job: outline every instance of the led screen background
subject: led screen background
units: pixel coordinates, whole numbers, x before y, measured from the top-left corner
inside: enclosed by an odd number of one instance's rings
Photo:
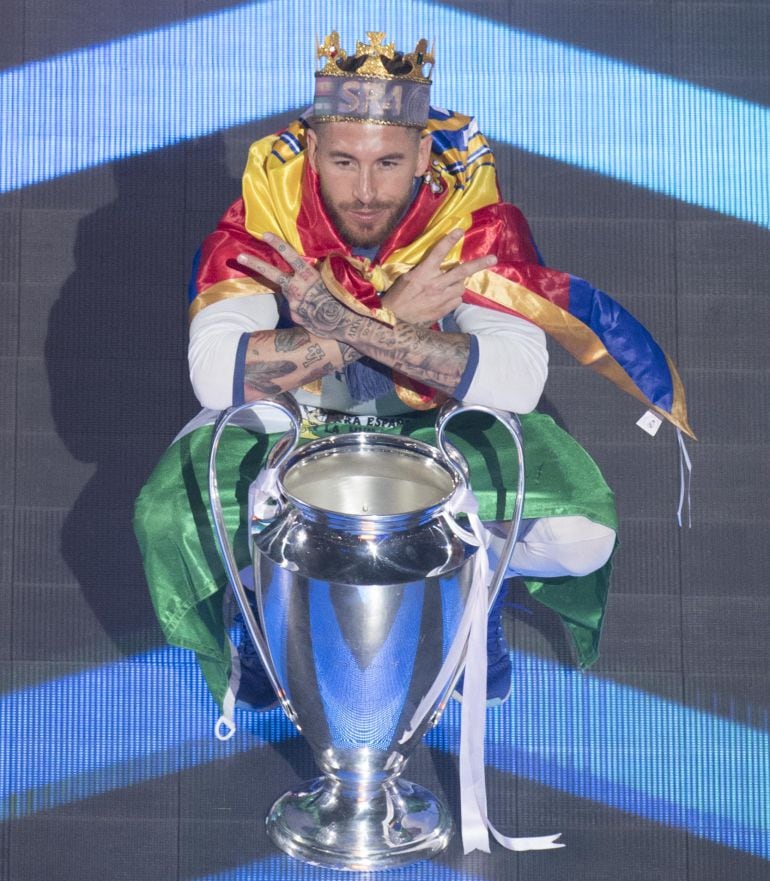
[[[515,644],[515,700],[489,722],[488,771],[491,813],[506,833],[562,832],[567,848],[548,854],[462,856],[458,841],[439,860],[395,877],[451,879],[759,879],[767,877],[770,834],[767,668],[770,661],[767,521],[769,212],[770,12],[766,3],[622,2],[379,3],[342,3],[63,2],[6,0],[0,46],[0,597],[0,729],[1,881],[107,878],[178,879],[317,878],[328,875],[275,855],[259,824],[273,798],[314,771],[308,751],[278,713],[241,721],[240,735],[226,746],[210,737],[215,713],[188,655],[164,647],[149,604],[130,527],[132,501],[157,458],[195,408],[185,370],[185,287],[193,252],[237,191],[248,143],[285,123],[309,101],[314,38],[336,26],[347,46],[375,26],[405,45],[423,36],[436,39],[435,103],[474,113],[494,144],[504,193],[526,213],[546,261],[608,290],[649,326],[682,369],[694,429],[693,528],[679,531],[674,517],[679,489],[675,437],[665,427],[653,441],[634,427],[640,407],[554,349],[545,406],[591,451],[616,491],[622,537],[600,662],[586,675],[577,673],[557,622],[514,589],[506,625]],[[455,762],[458,715],[453,709],[412,761],[411,776],[457,803]]]

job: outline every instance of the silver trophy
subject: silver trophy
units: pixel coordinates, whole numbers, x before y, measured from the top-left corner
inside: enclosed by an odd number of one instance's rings
[[[302,413],[289,395],[273,401],[254,402],[223,412],[215,428],[210,459],[210,495],[217,539],[237,604],[285,713],[309,743],[322,776],[279,797],[267,816],[267,832],[276,845],[292,856],[312,864],[347,870],[373,870],[403,865],[435,855],[447,846],[454,826],[445,804],[427,789],[400,778],[406,762],[425,732],[437,723],[463,668],[470,623],[469,604],[477,553],[486,553],[453,512],[459,491],[468,490],[467,465],[445,435],[446,423],[461,411],[474,410],[492,414],[507,425],[519,454],[519,483],[513,524],[489,587],[489,604],[497,594],[512,552],[521,515],[524,470],[520,427],[516,417],[486,408],[450,402],[442,408],[437,423],[438,448],[401,436],[365,432],[331,436],[298,446]],[[274,407],[288,415],[293,427],[276,444],[261,475],[262,497],[273,496],[272,508],[258,507],[250,528],[258,620],[253,613],[227,538],[217,485],[216,456],[222,432],[242,410]]]

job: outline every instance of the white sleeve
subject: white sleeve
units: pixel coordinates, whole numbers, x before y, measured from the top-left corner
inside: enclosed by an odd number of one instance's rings
[[[275,297],[270,294],[255,294],[247,296],[223,300],[208,306],[195,315],[189,329],[188,361],[191,383],[196,396],[203,407],[218,410],[232,406],[236,357],[242,336],[258,330],[273,330],[278,322],[278,311]]]
[[[454,321],[459,331],[475,336],[478,347],[478,360],[476,364],[470,363],[469,370],[461,383],[462,399],[469,403],[482,404],[510,412],[523,413],[531,412],[536,406],[543,391],[548,371],[548,354],[544,332],[527,320],[491,309],[462,303],[454,312]]]

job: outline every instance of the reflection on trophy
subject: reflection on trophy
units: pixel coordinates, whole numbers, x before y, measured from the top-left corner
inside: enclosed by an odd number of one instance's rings
[[[520,432],[515,417],[453,402],[443,408],[437,424],[438,447],[395,435],[356,433],[319,439],[297,447],[301,414],[291,397],[236,407],[224,413],[215,430],[211,456],[210,489],[217,536],[231,585],[247,626],[286,714],[308,741],[323,776],[279,797],[266,818],[268,834],[281,849],[306,862],[341,869],[371,870],[407,864],[440,853],[452,835],[452,821],[446,806],[429,791],[400,777],[407,760],[427,729],[436,724],[463,669],[475,595],[482,596],[484,612],[499,588],[513,547],[523,501],[523,467]],[[493,413],[508,425],[519,452],[519,493],[511,531],[492,581],[478,585],[478,572],[486,570],[486,551],[458,514],[469,495],[465,463],[443,433],[449,418],[468,409]],[[276,407],[290,417],[293,427],[276,445],[260,478],[252,507],[251,536],[258,620],[253,615],[227,540],[216,483],[216,453],[220,435],[232,417],[246,408]]]

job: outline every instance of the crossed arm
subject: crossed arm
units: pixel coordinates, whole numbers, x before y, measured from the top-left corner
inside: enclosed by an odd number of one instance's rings
[[[497,262],[494,256],[481,257],[442,273],[440,264],[463,233],[455,231],[439,242],[419,265],[396,282],[382,299],[399,319],[393,328],[353,312],[337,301],[326,288],[318,272],[307,264],[290,246],[275,236],[265,236],[265,241],[278,251],[292,269],[289,275],[250,255],[239,255],[239,262],[278,286],[287,300],[296,327],[286,329],[254,332],[250,337],[247,349],[244,384],[245,400],[254,400],[296,388],[365,355],[429,386],[451,395],[459,383],[468,360],[469,340],[466,334],[434,331],[428,326],[454,309],[461,303],[465,279],[472,274]]]

